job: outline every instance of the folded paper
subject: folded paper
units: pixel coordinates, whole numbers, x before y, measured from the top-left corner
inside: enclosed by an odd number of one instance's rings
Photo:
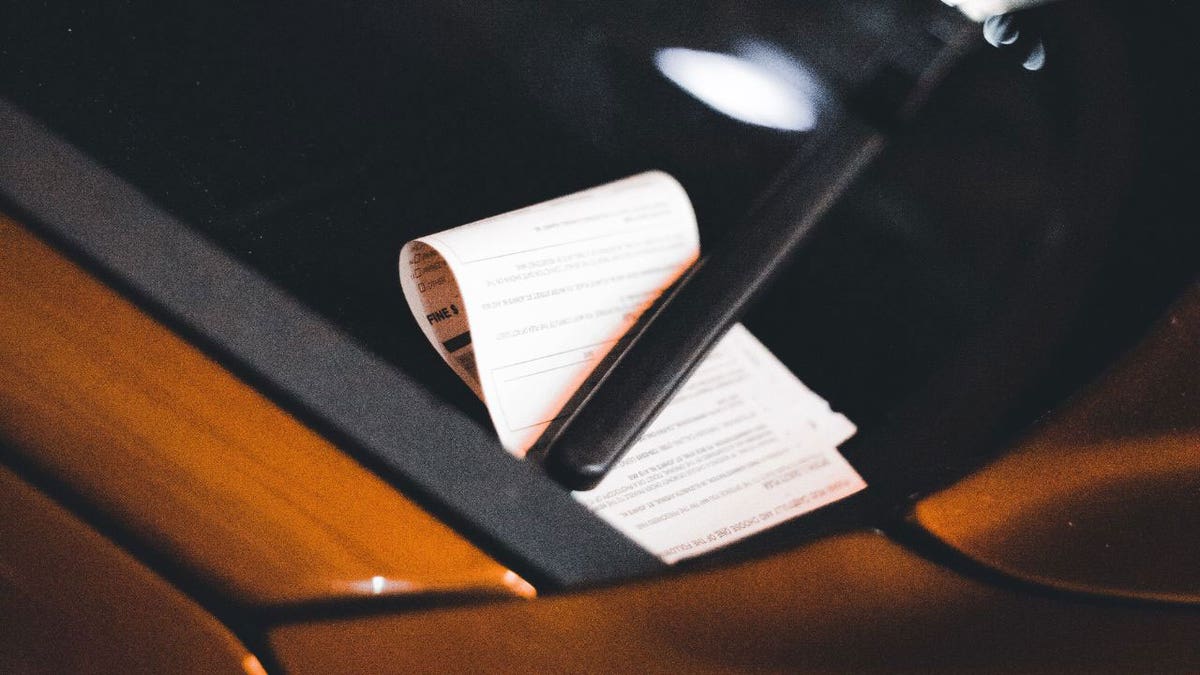
[[[400,254],[400,277],[406,300],[426,336],[445,361],[483,399],[503,447],[523,457],[594,367],[651,303],[698,258],[700,243],[694,214],[685,190],[666,173],[649,172],[579,193],[417,239],[405,245]],[[805,386],[744,327],[737,324],[724,336],[655,420],[596,489],[574,494],[587,508],[668,563],[710,551],[857,492],[866,485],[836,448],[856,432],[853,424]]]

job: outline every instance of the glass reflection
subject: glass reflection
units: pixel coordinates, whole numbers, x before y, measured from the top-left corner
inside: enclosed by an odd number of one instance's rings
[[[417,585],[405,580],[393,579],[377,575],[365,580],[351,582],[350,587],[357,592],[376,595],[410,592],[418,589]]]
[[[667,78],[694,97],[722,114],[749,124],[788,131],[808,131],[816,125],[822,89],[818,83],[798,61],[778,48],[759,42],[746,42],[737,48],[733,54],[676,47],[660,49],[655,55],[656,68]]]

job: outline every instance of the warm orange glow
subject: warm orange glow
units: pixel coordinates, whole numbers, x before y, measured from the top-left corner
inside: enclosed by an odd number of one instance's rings
[[[491,589],[503,595],[513,592],[501,579],[505,568],[179,337],[169,331],[16,224],[0,217],[0,382],[0,437],[7,449],[39,467],[85,501],[143,537],[146,544],[195,569],[228,595],[249,603],[295,602],[372,593],[378,585],[381,593]]]
[[[118,546],[9,469],[0,464],[0,673],[155,672],[237,673],[247,648],[207,611]]]
[[[503,583],[517,595],[524,598],[531,599],[537,597],[537,591],[532,585],[511,570],[507,570],[502,577]]]
[[[1200,521],[1200,396],[1200,286],[1191,287],[1169,313],[1119,365],[1048,418],[1006,454],[981,471],[921,501],[915,511],[916,521],[943,541],[980,562],[1012,576],[1066,590],[1187,603],[1200,602],[1200,570],[1195,563],[1196,522]]]
[[[732,565],[570,593],[546,595],[533,602],[497,602],[438,608],[434,611],[399,611],[337,620],[289,623],[271,630],[269,640],[283,667],[302,672],[440,672],[450,669],[504,672],[757,673],[819,672],[823,673],[1098,672],[1199,672],[1195,637],[1200,629],[1200,614],[1049,600],[992,586],[917,556],[877,533],[832,534],[819,540]]]
[[[243,668],[248,675],[267,675],[267,672],[258,659],[252,654],[248,654],[243,661]]]

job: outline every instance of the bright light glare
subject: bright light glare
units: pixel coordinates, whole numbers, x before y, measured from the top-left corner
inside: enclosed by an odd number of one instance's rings
[[[368,579],[350,582],[349,587],[356,592],[376,595],[400,593],[416,590],[419,586],[404,580],[388,578],[379,574]]]
[[[502,578],[503,583],[512,590],[519,596],[527,599],[536,597],[537,593],[534,587],[511,570],[506,570]]]
[[[267,675],[267,672],[258,659],[252,654],[247,654],[243,660],[242,664],[244,672],[248,675]]]
[[[659,50],[655,56],[656,66],[667,78],[696,98],[725,115],[751,124],[790,131],[804,131],[814,128],[817,114],[811,94],[791,79],[778,72],[772,65],[749,58],[720,53],[674,47]]]

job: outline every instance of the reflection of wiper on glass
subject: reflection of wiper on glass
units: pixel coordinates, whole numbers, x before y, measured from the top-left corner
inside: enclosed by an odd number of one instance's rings
[[[737,321],[816,228],[817,222],[882,150],[885,138],[880,128],[860,120],[867,119],[890,126],[910,118],[961,50],[961,43],[942,44],[919,68],[904,69],[885,61],[878,65],[866,88],[854,99],[861,117],[850,115],[816,130],[801,147],[796,158],[774,182],[740,226],[702,258],[638,322],[618,347],[613,349],[564,408],[567,412],[546,431],[530,455],[541,458],[549,474],[570,489],[589,489],[595,486],[623,455],[718,340]]]

